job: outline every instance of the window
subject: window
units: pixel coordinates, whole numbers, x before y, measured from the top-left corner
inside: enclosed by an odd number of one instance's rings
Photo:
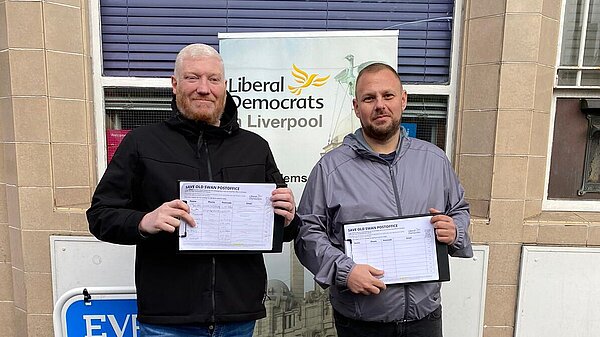
[[[554,135],[550,165],[550,174],[548,186],[548,200],[576,200],[580,201],[591,200],[600,200],[600,193],[596,192],[585,193],[583,183],[591,179],[592,182],[599,183],[597,171],[600,167],[596,152],[586,155],[587,144],[593,145],[597,140],[597,133],[588,134],[588,117],[582,110],[582,106],[586,104],[587,100],[578,98],[558,98],[556,104]],[[589,164],[594,165],[593,169],[585,165],[586,160]]]
[[[169,77],[172,73],[176,53],[185,45],[196,42],[206,43],[218,48],[217,32],[319,31],[324,30],[399,29],[398,69],[409,95],[409,105],[402,121],[409,126],[418,125],[414,136],[430,141],[446,151],[451,158],[454,113],[456,77],[452,75],[457,69],[458,58],[451,56],[459,39],[452,36],[457,33],[454,27],[461,20],[455,16],[455,8],[461,8],[462,1],[443,0],[345,1],[324,0],[300,1],[283,1],[275,0],[245,1],[223,0],[190,2],[182,0],[168,1],[92,0],[92,21],[97,23],[92,32],[92,46],[102,46],[94,50],[94,72],[100,88],[96,90],[95,103],[98,146],[98,175],[102,174],[107,162],[120,140],[129,129],[168,117],[171,91]]]
[[[139,88],[123,87],[104,87],[105,118],[107,162],[109,163],[122,138],[126,135],[128,131],[137,127],[161,121],[167,119],[171,114],[171,110],[170,106],[172,94],[171,88],[161,88],[143,87]]]
[[[557,60],[558,64],[554,92],[555,96],[553,122],[551,129],[552,145],[548,161],[547,188],[543,204],[544,210],[571,211],[597,211],[600,206],[600,193],[596,191],[598,184],[599,156],[598,152],[598,134],[595,130],[598,118],[590,116],[589,109],[582,108],[592,101],[596,102],[600,95],[600,0],[566,0],[563,9],[560,50]]]
[[[429,141],[441,148],[445,150],[447,116],[448,106],[448,97],[435,95],[421,95],[415,94],[408,96],[407,106],[402,117],[402,123],[405,128],[409,132],[409,136]],[[413,124],[416,131],[413,132]]]
[[[600,88],[600,0],[566,0],[564,11],[560,58],[557,76],[557,87],[591,87]]]
[[[284,329],[289,329],[294,328],[295,324],[295,314],[293,313],[289,314],[286,314],[284,317],[285,322],[284,323]]]

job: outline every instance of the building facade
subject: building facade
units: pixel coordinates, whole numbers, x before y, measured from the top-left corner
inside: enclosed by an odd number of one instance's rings
[[[600,2],[596,0],[466,0],[456,2],[453,13],[455,19],[453,57],[456,73],[456,89],[447,108],[452,111],[445,130],[452,130],[444,143],[465,188],[472,214],[471,235],[474,243],[489,246],[483,335],[487,337],[507,337],[515,335],[523,245],[585,247],[600,249],[600,196],[597,187],[600,180],[597,110],[600,97]],[[105,116],[98,108],[95,91],[105,88],[97,76],[98,60],[93,51],[98,48],[100,12],[96,1],[74,0],[35,1],[0,0],[0,324],[2,336],[53,336],[52,323],[53,298],[49,235],[89,235],[85,214],[105,159],[98,159],[98,142],[105,143],[105,130],[96,129]],[[266,302],[272,317],[284,316],[258,323],[257,335],[295,336],[294,330],[319,325],[322,336],[331,336],[332,320],[322,291],[308,292],[300,305],[294,291],[280,284],[271,287],[275,300]]]

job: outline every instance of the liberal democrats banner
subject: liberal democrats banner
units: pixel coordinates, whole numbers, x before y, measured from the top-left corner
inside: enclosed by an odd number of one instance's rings
[[[339,145],[345,135],[354,131],[361,125],[351,109],[356,76],[361,68],[373,62],[384,62],[397,69],[398,31],[347,31],[343,32],[264,33],[219,34],[221,54],[224,60],[227,88],[238,106],[240,127],[260,134],[269,142],[278,165],[288,185],[293,189],[298,202],[310,171],[322,154]]]

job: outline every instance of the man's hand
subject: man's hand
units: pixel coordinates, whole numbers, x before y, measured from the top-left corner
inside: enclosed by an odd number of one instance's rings
[[[293,194],[290,188],[276,188],[272,193],[271,199],[274,209],[274,213],[285,217],[284,226],[288,226],[294,218],[295,214],[295,203]]]
[[[348,276],[347,286],[353,293],[357,294],[359,293],[364,295],[379,294],[381,290],[387,289],[385,283],[378,278],[384,275],[383,271],[366,264],[356,264]]]
[[[437,240],[448,245],[454,243],[456,236],[456,225],[451,217],[443,214],[438,214],[431,217],[431,222],[435,228],[436,236]],[[429,211],[433,214],[442,212],[430,207]]]
[[[142,234],[155,234],[161,231],[165,231],[171,233],[175,231],[180,226],[180,218],[193,227],[197,226],[196,225],[195,221],[189,213],[189,206],[184,202],[178,199],[177,199],[164,203],[152,212],[146,214],[139,223],[139,229]]]

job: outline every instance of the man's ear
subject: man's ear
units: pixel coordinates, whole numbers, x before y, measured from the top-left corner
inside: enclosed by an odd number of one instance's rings
[[[402,110],[403,112],[406,108],[407,104],[407,93],[404,89],[402,92]]]
[[[353,102],[353,108],[355,116],[359,118],[360,120],[358,109],[358,103],[356,98],[354,98],[352,104]]]
[[[173,94],[176,94],[177,80],[175,76],[173,75],[171,76],[172,90]]]

